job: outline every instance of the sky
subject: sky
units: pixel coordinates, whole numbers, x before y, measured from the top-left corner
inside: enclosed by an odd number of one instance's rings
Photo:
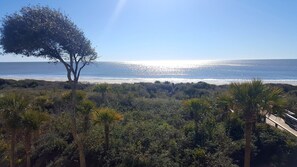
[[[0,18],[18,11],[25,6],[43,5],[58,9],[69,17],[85,34],[87,38],[91,40],[92,44],[98,53],[99,57],[98,61],[134,61],[157,60],[219,60],[242,59],[292,59],[297,58],[297,0],[291,0],[178,0],[61,0],[0,0]],[[18,55],[5,55],[0,57],[0,61],[33,61],[38,60],[33,58],[26,59]]]

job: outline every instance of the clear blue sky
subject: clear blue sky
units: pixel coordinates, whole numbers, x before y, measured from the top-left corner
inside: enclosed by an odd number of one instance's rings
[[[92,42],[100,56],[99,61],[160,60],[191,60],[242,59],[297,58],[297,0],[88,0],[84,1],[78,0],[49,0],[45,1],[27,0],[0,0],[0,17],[20,10],[23,6],[32,5],[46,5],[53,8],[59,9],[70,17],[85,33],[85,34]],[[25,60],[18,56],[7,56],[0,57],[0,61],[14,61]]]

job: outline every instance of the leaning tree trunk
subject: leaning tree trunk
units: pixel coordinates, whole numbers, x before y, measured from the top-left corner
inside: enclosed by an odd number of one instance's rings
[[[245,148],[244,163],[244,167],[250,167],[251,155],[251,143],[252,127],[252,123],[250,121],[246,121],[245,124]]]
[[[72,104],[71,107],[71,129],[73,137],[78,149],[79,153],[80,167],[86,167],[86,162],[85,157],[84,148],[81,137],[79,135],[77,131],[76,114],[76,102],[77,104],[76,91],[77,81],[72,81],[72,85],[71,98],[72,102],[70,103]]]
[[[10,154],[10,167],[15,167],[15,151],[16,137],[16,132],[13,128],[11,131],[11,139]]]

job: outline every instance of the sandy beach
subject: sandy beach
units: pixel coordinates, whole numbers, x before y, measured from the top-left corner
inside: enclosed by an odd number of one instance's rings
[[[249,81],[251,80],[241,79],[196,79],[176,78],[121,78],[93,77],[88,77],[82,76],[79,81],[83,83],[105,83],[114,84],[131,83],[135,83],[144,82],[153,83],[157,81],[163,82],[167,81],[173,83],[188,83],[205,82],[211,84],[218,85],[222,85],[229,84],[233,82],[242,82]],[[30,79],[36,80],[55,81],[67,81],[66,77],[60,76],[46,76],[42,77],[38,76],[32,76],[28,77],[24,76],[0,76],[0,78],[7,79],[19,80]],[[263,80],[264,83],[283,84],[288,84],[296,86],[297,84],[297,80]]]

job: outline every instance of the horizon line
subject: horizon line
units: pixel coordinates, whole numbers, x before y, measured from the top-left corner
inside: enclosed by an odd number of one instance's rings
[[[93,63],[108,62],[166,62],[164,61],[174,62],[179,61],[183,62],[196,61],[243,61],[260,60],[297,60],[297,58],[261,58],[257,59],[255,58],[247,59],[249,58],[245,58],[243,59],[174,59],[170,60],[168,59],[150,60],[118,60],[114,61],[110,60],[103,60],[93,61]],[[40,62],[53,63],[55,62],[44,60],[38,60],[34,61],[30,60],[31,61],[0,61],[0,63],[25,63],[25,62],[29,63]],[[59,63],[61,62],[56,62]]]

